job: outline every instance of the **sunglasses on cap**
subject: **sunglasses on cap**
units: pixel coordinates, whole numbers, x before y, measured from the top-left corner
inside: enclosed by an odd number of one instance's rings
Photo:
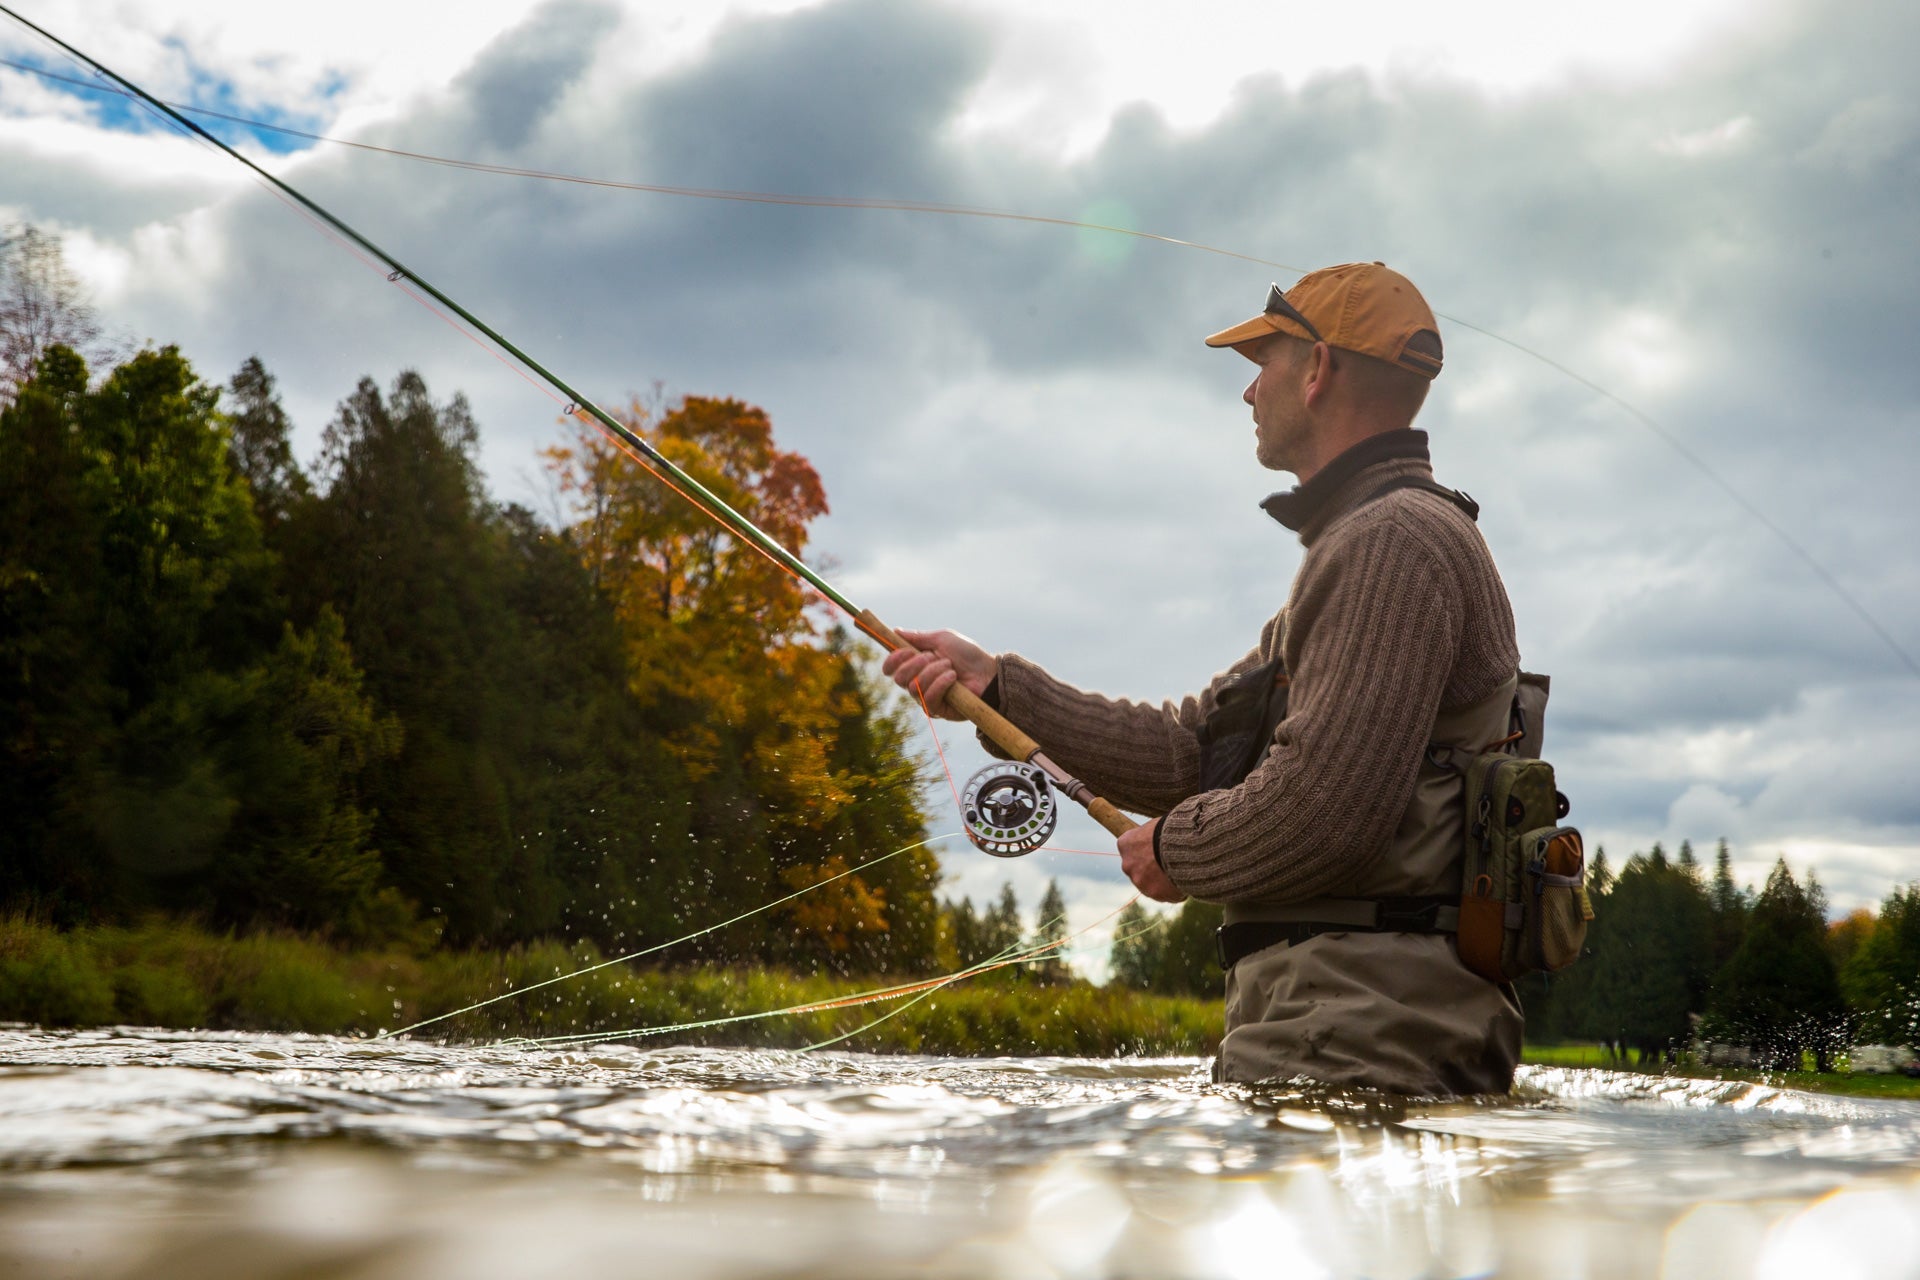
[[[1326,341],[1314,325],[1296,308],[1287,300],[1281,287],[1277,283],[1270,286],[1270,291],[1264,309],[1265,314],[1283,317],[1296,323],[1306,330],[1317,343]]]

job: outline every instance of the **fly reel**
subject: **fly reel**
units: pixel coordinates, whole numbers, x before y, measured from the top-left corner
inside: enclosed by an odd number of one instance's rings
[[[1031,764],[1008,761],[988,765],[970,776],[963,794],[961,808],[967,836],[978,847],[996,857],[1019,857],[1043,845],[1055,829],[1059,815],[1053,789],[1044,771]]]

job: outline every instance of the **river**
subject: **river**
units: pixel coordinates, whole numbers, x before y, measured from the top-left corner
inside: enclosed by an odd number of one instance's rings
[[[1510,1101],[1403,1105],[1376,1098],[1212,1086],[1200,1059],[970,1059],[610,1046],[566,1052],[288,1035],[0,1028],[0,1277],[282,1278],[667,1277],[1469,1277],[1920,1277],[1920,1103],[1825,1097],[1746,1084],[1526,1067]]]

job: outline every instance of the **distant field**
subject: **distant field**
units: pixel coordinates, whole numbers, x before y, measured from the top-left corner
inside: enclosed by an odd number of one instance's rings
[[[1718,1067],[1694,1067],[1689,1055],[1683,1055],[1679,1064],[1657,1070],[1615,1057],[1603,1046],[1595,1044],[1564,1044],[1556,1045],[1528,1045],[1523,1048],[1522,1061],[1533,1065],[1651,1072],[1692,1078],[1742,1080],[1779,1087],[1844,1095],[1920,1099],[1920,1078],[1880,1074],[1821,1073],[1809,1070],[1789,1072],[1765,1072]]]

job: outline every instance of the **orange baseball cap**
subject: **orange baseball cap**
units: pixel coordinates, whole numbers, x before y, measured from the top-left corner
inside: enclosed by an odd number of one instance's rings
[[[1264,312],[1244,322],[1205,338],[1208,346],[1244,349],[1242,345],[1278,332],[1374,357],[1432,380],[1442,368],[1443,350],[1434,315],[1418,289],[1407,278],[1378,262],[1345,264],[1317,270],[1301,277],[1288,292],[1272,285]]]

